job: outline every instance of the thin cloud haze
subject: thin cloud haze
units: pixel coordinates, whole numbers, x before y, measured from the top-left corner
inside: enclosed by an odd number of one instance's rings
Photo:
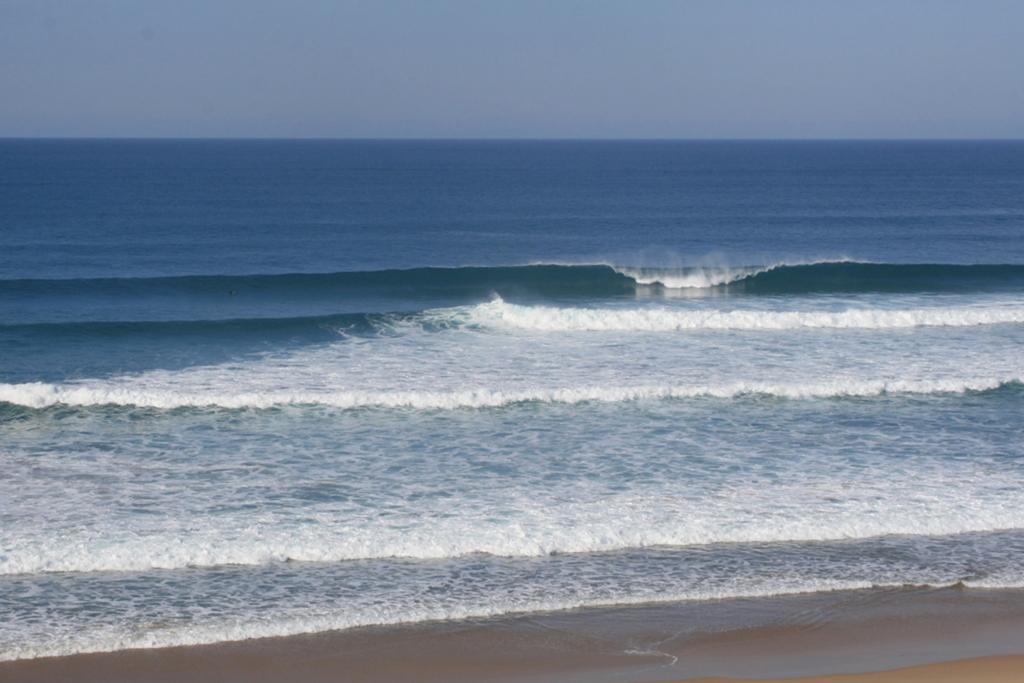
[[[32,2],[0,1],[0,136],[370,137],[795,138],[1024,138],[1024,45],[1018,28],[1024,24],[1024,5],[1012,2],[836,1],[566,2],[213,2]]]

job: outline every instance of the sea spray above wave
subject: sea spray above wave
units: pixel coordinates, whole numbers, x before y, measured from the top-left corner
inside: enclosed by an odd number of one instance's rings
[[[851,309],[839,311],[790,311],[681,309],[660,307],[630,308],[579,308],[517,305],[497,298],[491,302],[470,308],[465,319],[468,323],[486,327],[499,327],[545,331],[645,331],[722,330],[786,330],[810,328],[839,328],[894,329],[928,326],[946,326],[957,327],[1024,322],[1024,305],[902,309]]]
[[[705,289],[730,284],[770,270],[788,265],[792,267],[802,264],[780,264],[760,267],[752,266],[738,267],[716,266],[680,268],[659,268],[611,266],[616,271],[630,278],[639,285],[656,285],[671,289]]]
[[[925,380],[835,380],[818,383],[791,383],[740,382],[717,385],[673,385],[595,386],[506,390],[483,388],[448,391],[299,391],[277,390],[225,393],[216,391],[155,389],[132,385],[130,380],[57,384],[42,383],[0,384],[0,402],[38,409],[56,405],[83,406],[116,405],[168,409],[187,407],[216,407],[229,409],[262,408],[290,405],[317,405],[341,409],[376,408],[435,409],[492,408],[527,402],[550,403],[616,402],[646,400],[710,398],[724,399],[742,396],[764,396],[788,399],[867,397],[889,394],[935,394],[991,391],[1021,384],[1022,376]]]

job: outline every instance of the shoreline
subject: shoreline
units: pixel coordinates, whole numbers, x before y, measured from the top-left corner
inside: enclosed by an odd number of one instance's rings
[[[106,682],[219,681],[346,681],[372,683],[408,680],[597,683],[760,679],[782,681],[814,676],[815,680],[866,681],[904,680],[863,673],[926,666],[927,681],[971,666],[971,680],[1011,680],[994,678],[1009,667],[1024,681],[1024,658],[1008,655],[1024,655],[1024,589],[1001,589],[904,587],[841,591],[762,598],[585,609],[494,618],[348,630],[191,646],[129,650],[0,662],[0,679],[26,683],[56,681]],[[973,663],[935,664],[966,659]]]

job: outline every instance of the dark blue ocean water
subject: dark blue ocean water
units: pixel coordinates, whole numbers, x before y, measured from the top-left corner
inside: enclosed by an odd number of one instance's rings
[[[491,271],[378,278],[230,279],[240,275],[361,271],[449,266],[503,266],[543,263],[726,267],[843,259],[889,263],[1024,264],[1024,142],[569,142],[225,141],[38,141],[0,140],[0,325],[283,318],[416,310],[479,300],[497,288],[507,296],[608,295],[632,292],[602,272],[551,273],[546,288],[533,275]],[[9,329],[0,332],[0,380],[140,369],[152,363],[179,364],[205,358],[196,348],[206,346],[211,359],[288,340],[323,340],[320,326],[223,324],[202,329],[179,323],[171,347],[162,346],[167,330],[136,326]],[[867,282],[899,288],[900,279],[885,275]],[[184,275],[220,276],[212,280],[151,280]],[[140,354],[128,354],[122,344],[139,344]],[[1010,282],[1017,288],[1024,270],[1015,272]]]
[[[1024,586],[1024,420],[1024,142],[730,142],[4,141],[0,146],[0,658],[219,640],[355,626],[656,600],[692,600],[911,583]]]
[[[0,254],[0,278],[65,278],[348,271],[427,266],[496,265],[548,262],[684,265],[712,257],[734,265],[827,258],[898,262],[1007,263],[1024,261],[1019,231],[1024,210],[1024,142],[556,142],[141,141],[0,141],[0,181],[5,249]]]

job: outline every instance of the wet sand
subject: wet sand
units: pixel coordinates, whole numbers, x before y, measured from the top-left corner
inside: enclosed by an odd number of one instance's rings
[[[848,674],[779,679],[762,679],[761,683],[870,683],[1015,683],[1024,680],[1024,656],[1005,656],[980,658],[898,669],[880,672],[857,674]],[[743,679],[713,678],[689,679],[685,683],[722,683]]]
[[[0,663],[0,681],[162,682],[336,681],[373,683],[462,681],[596,683],[747,679],[842,681],[1024,681],[1024,658],[999,655],[1024,655],[1024,591],[904,588],[851,591],[785,597],[579,610],[495,619],[356,629],[347,631],[196,646],[88,654]],[[897,669],[888,673],[835,676]]]

